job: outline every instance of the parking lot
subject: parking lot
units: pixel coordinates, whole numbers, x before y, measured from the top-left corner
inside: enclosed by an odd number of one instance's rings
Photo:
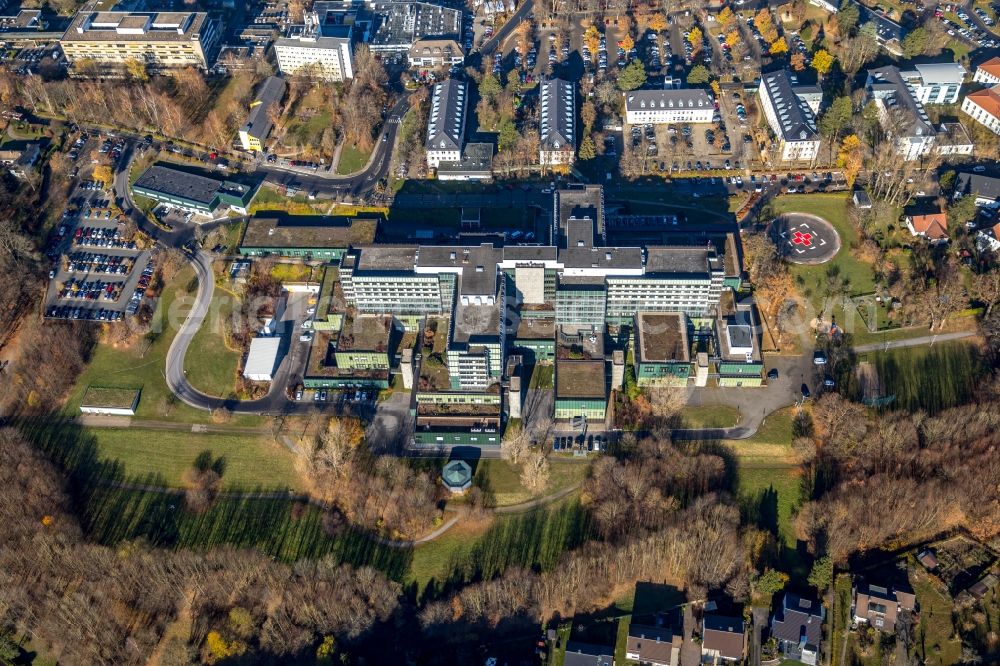
[[[155,265],[149,252],[140,250],[135,240],[111,207],[110,194],[94,181],[82,181],[70,198],[70,204],[49,240],[47,254],[52,263],[46,297],[45,314],[46,318],[103,321],[118,321],[137,312],[155,270]]]

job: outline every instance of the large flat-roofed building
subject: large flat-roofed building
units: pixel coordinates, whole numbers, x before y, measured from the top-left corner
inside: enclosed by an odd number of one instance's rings
[[[247,256],[268,256],[299,257],[337,261],[352,247],[371,244],[375,239],[380,218],[358,217],[307,216],[276,216],[263,214],[253,216],[247,223],[239,248],[240,254]]]
[[[539,161],[542,166],[570,165],[574,162],[576,149],[576,133],[575,129],[576,109],[576,99],[575,84],[570,81],[554,78],[545,80],[540,83],[539,117],[540,131]]]
[[[343,7],[339,2],[315,2],[311,13],[306,14],[304,24],[290,26],[286,35],[275,40],[274,49],[280,72],[288,74],[301,74],[308,73],[327,80],[338,81],[354,78],[352,45],[357,12]]]
[[[238,213],[245,214],[259,186],[221,180],[179,169],[167,164],[159,163],[148,168],[135,182],[132,187],[133,193],[147,197],[168,206],[196,213],[209,214],[223,206],[227,207]]]
[[[471,143],[466,145],[462,152],[461,161],[439,161],[437,169],[437,179],[442,180],[469,181],[486,180],[492,179],[492,169],[493,147],[492,143]]]
[[[555,368],[555,402],[554,415],[556,419],[568,419],[581,416],[593,421],[602,421],[606,418],[607,396],[606,368],[604,360],[557,360]]]
[[[244,149],[258,152],[263,150],[264,143],[272,128],[273,124],[271,117],[272,111],[281,101],[284,96],[286,88],[285,80],[274,75],[264,80],[257,92],[256,98],[252,105],[247,121],[239,130],[240,141]]]
[[[711,123],[715,110],[714,102],[704,89],[668,89],[666,90],[636,90],[624,93],[626,114],[626,123],[631,124],[706,123]]]
[[[914,98],[922,104],[952,104],[958,101],[959,92],[967,72],[961,64],[953,62],[937,63],[915,64],[913,70],[900,72],[902,77],[909,87]]]
[[[60,40],[65,55],[70,62],[75,63],[85,59],[105,64],[123,64],[129,60],[138,60],[150,66],[159,68],[210,67],[221,36],[221,28],[218,22],[202,12],[162,12],[156,13],[79,11]]]
[[[424,2],[391,1],[368,3],[368,10],[373,16],[375,27],[369,39],[369,45],[372,51],[378,53],[408,53],[413,45],[420,40],[430,38],[459,40],[462,33],[462,10]]]
[[[465,137],[465,122],[467,106],[467,84],[463,81],[449,79],[435,85],[432,96],[428,118],[426,151],[427,167],[436,169],[441,162],[457,163],[461,161]]]
[[[636,314],[634,358],[637,383],[641,386],[649,385],[660,386],[686,386],[691,373],[690,347],[688,336],[688,320],[682,313],[655,313],[641,312]]]
[[[807,99],[799,95],[791,74],[786,70],[780,70],[762,76],[758,92],[761,107],[779,146],[778,158],[782,161],[811,161],[816,158],[820,143],[816,122],[816,113]]]
[[[868,100],[874,102],[879,112],[879,120],[886,133],[895,139],[899,155],[906,161],[917,160],[929,154],[934,146],[937,138],[937,131],[931,123],[922,103],[916,96],[914,87],[907,82],[899,68],[890,65],[868,71],[865,89]]]

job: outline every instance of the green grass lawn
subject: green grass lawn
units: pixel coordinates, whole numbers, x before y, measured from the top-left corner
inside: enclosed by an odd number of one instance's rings
[[[520,484],[520,469],[506,461],[490,459],[479,461],[474,482],[492,497],[494,506],[508,506],[526,502],[535,497]],[[590,464],[553,460],[550,469],[549,483],[545,493],[552,494],[581,481],[588,475]]]
[[[755,525],[774,534],[781,548],[779,553],[781,568],[792,574],[806,576],[809,572],[798,550],[794,527],[794,515],[802,500],[800,469],[796,463],[791,450],[795,409],[785,408],[769,415],[754,436],[745,440],[730,441],[726,443],[736,460],[736,493],[739,499],[744,522]]]
[[[799,468],[786,466],[762,467],[741,464],[738,473],[738,481],[739,495],[749,522],[753,522],[763,529],[773,532],[785,546],[794,549],[797,544],[792,520],[794,512],[801,503]]]
[[[528,386],[532,389],[549,389],[553,388],[554,372],[554,365],[544,365],[536,364],[533,369],[532,375]]]
[[[920,610],[920,621],[914,632],[913,651],[926,664],[934,666],[959,663],[961,655],[961,640],[954,637],[955,630],[952,618],[952,600],[946,593],[938,589],[928,577],[922,575],[911,581]]]
[[[66,403],[65,412],[73,417],[79,413],[79,406],[88,385],[138,388],[142,390],[136,418],[198,423],[207,423],[212,420],[209,412],[188,406],[178,401],[167,388],[164,372],[166,355],[181,320],[188,309],[180,307],[179,298],[192,299],[185,287],[195,275],[192,269],[186,268],[177,274],[171,284],[166,287],[158,304],[154,321],[161,330],[131,348],[118,348],[105,344],[96,345],[87,367],[80,376]],[[233,417],[231,423],[235,425],[254,426],[262,423],[262,417],[241,415]],[[174,310],[174,316],[166,316]],[[172,325],[169,319],[175,319]]]
[[[295,470],[292,452],[263,435],[204,433],[144,430],[139,428],[118,429],[93,428],[86,431],[96,445],[100,459],[120,461],[126,476],[135,477],[151,474],[159,475],[168,486],[183,486],[183,476],[200,453],[207,451],[211,453],[213,460],[222,459],[223,465],[222,481],[226,488],[245,488],[302,489],[302,481]]]
[[[218,288],[214,291],[209,311],[205,321],[192,340],[185,358],[185,370],[189,381],[193,386],[210,395],[227,397],[234,394],[236,375],[241,356],[240,352],[232,350],[226,345],[225,332],[231,329],[234,314],[239,308],[239,301],[229,292]]]
[[[874,364],[880,379],[883,395],[896,395],[894,405],[911,411],[924,410],[932,413],[967,402],[972,396],[985,370],[976,346],[964,341],[954,341],[929,346],[894,349],[863,354],[861,358]]]
[[[412,560],[406,582],[416,584],[420,593],[430,584],[439,589],[444,584],[459,584],[480,579],[489,579],[511,567],[524,567],[550,570],[555,566],[562,553],[582,544],[590,535],[589,519],[576,498],[572,498],[522,514],[496,516],[486,529],[460,525],[454,527],[436,540],[417,546],[412,552]]]
[[[347,175],[359,171],[364,168],[372,152],[359,150],[355,145],[344,145],[341,151],[340,159],[337,165],[336,172],[342,175]]]
[[[728,405],[718,404],[716,405],[688,405],[680,413],[680,417],[683,423],[682,427],[695,429],[702,428],[727,428],[736,425],[741,417],[737,409]]]
[[[313,267],[304,264],[286,263],[279,263],[274,265],[271,273],[274,278],[283,282],[299,282],[310,281],[313,276]]]
[[[868,293],[874,289],[873,266],[856,258],[851,248],[859,239],[858,231],[848,217],[849,196],[841,193],[782,196],[777,197],[772,204],[773,211],[778,214],[797,212],[816,215],[830,222],[839,234],[841,242],[841,249],[833,260],[819,266],[790,265],[790,269],[799,291],[818,309],[824,305],[824,300],[828,295],[827,278],[832,268],[849,284],[848,293]]]

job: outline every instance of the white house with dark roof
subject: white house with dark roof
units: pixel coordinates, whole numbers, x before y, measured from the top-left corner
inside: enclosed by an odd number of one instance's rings
[[[820,139],[817,131],[815,111],[808,100],[799,95],[789,70],[780,70],[762,76],[759,91],[760,104],[768,123],[778,142],[781,161],[811,161],[816,157],[820,144]],[[804,90],[811,96],[814,91],[810,86]]]
[[[462,158],[462,150],[464,145],[466,108],[467,104],[467,83],[453,79],[448,79],[435,85],[432,97],[428,120],[426,151],[428,168],[437,168],[441,162],[460,162]]]
[[[576,97],[574,82],[554,78],[545,80],[540,83],[540,101],[539,105],[540,137],[539,159],[541,166],[571,165],[575,159],[576,145],[575,131],[576,109]]]
[[[631,124],[706,123],[710,123],[715,112],[714,102],[704,89],[664,89],[662,90],[636,90],[624,93],[626,114],[626,122]]]
[[[937,137],[937,131],[931,123],[921,101],[917,98],[915,89],[898,67],[890,66],[869,70],[865,88],[867,99],[875,103],[878,109],[880,122],[887,133],[895,138],[899,155],[906,161],[917,160],[929,154],[934,147]]]

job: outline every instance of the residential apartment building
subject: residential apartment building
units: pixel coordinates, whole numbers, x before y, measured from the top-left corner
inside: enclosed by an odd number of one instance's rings
[[[701,89],[670,89],[668,90],[637,90],[624,93],[626,114],[626,123],[631,124],[708,123],[712,122],[713,115],[716,111],[714,102],[707,92]]]
[[[991,86],[1000,84],[1000,56],[989,59],[977,67],[973,77],[973,81]]]
[[[263,82],[257,92],[255,100],[251,105],[251,109],[247,121],[239,130],[239,137],[242,146],[245,150],[259,152],[263,150],[265,141],[271,130],[273,125],[271,118],[276,106],[280,103],[285,94],[286,86],[285,82],[281,77],[271,76]]]
[[[352,43],[357,12],[340,10],[338,2],[315,2],[311,13],[306,13],[304,24],[291,26],[286,35],[275,41],[274,48],[280,72],[286,74],[299,74],[307,72],[329,81],[341,81],[354,78]]]
[[[960,89],[967,71],[959,63],[932,63],[915,65],[913,70],[901,72],[901,76],[909,88],[915,100],[922,104],[951,104],[958,101]]]
[[[539,161],[542,166],[570,165],[575,161],[576,143],[575,123],[576,117],[576,99],[575,84],[570,81],[554,78],[543,80],[540,84],[539,118],[540,126],[540,136]]]
[[[428,38],[418,40],[414,42],[408,53],[408,60],[411,67],[418,68],[440,68],[463,64],[465,57],[465,53],[458,41],[454,39],[434,39]]]
[[[922,104],[917,97],[914,87],[904,77],[902,72],[896,66],[886,66],[878,69],[869,70],[866,85],[866,95],[868,100],[874,102],[878,108],[880,122],[887,134],[895,138],[899,155],[906,161],[916,160],[928,155],[935,146],[937,131],[932,125]]]
[[[968,94],[962,103],[961,110],[977,122],[996,134],[1000,134],[1000,84],[993,87]]]
[[[467,86],[465,82],[453,79],[448,79],[435,85],[431,100],[431,105],[428,116],[426,151],[427,167],[436,169],[441,162],[461,162],[465,137],[465,130],[467,99]]]
[[[113,11],[105,12],[79,11],[60,40],[66,59],[77,65],[82,59],[106,65],[122,65],[129,60],[138,60],[153,68],[172,68],[195,67],[205,69],[212,65],[222,33],[220,24],[203,12],[167,12],[149,13]]]
[[[777,159],[781,161],[811,161],[816,158],[820,144],[820,140],[816,124],[816,112],[807,100],[798,95],[796,84],[788,70],[780,70],[762,76],[758,92],[761,107],[779,146]],[[813,97],[814,90],[810,87],[802,91]]]

